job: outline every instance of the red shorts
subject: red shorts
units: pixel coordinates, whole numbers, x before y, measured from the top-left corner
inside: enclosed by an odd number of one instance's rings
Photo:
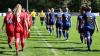
[[[18,38],[23,36],[23,29],[19,28],[15,28],[15,31],[14,35],[15,33],[15,38]]]
[[[8,37],[13,37],[14,35],[14,29],[12,28],[10,29],[6,29],[6,33]]]
[[[26,38],[28,34],[27,33],[29,32],[25,31],[23,33],[23,37]]]
[[[29,23],[28,25],[28,29],[30,29],[31,28],[31,24]]]

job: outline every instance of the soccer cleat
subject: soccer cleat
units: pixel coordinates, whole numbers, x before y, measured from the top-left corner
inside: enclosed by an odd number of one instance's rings
[[[16,51],[16,56],[18,56],[18,51]]]
[[[12,49],[12,47],[13,46],[9,45],[9,48]]]
[[[87,38],[85,38],[84,41],[85,45],[87,42]]]
[[[20,49],[22,50],[18,50],[20,51],[24,52],[22,51],[25,49]]]
[[[64,38],[64,40],[67,40],[69,38]]]
[[[88,51],[91,51],[90,47],[89,49],[88,47]]]

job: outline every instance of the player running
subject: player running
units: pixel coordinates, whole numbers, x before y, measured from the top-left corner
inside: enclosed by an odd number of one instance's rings
[[[95,27],[96,25],[97,31],[98,33],[98,26],[96,22],[96,18],[94,14],[92,13],[91,12],[91,7],[90,6],[86,6],[85,12],[87,12],[83,15],[84,23],[85,35],[85,36],[87,39],[87,45],[89,52],[91,50],[92,38],[93,32],[94,34]]]
[[[28,33],[27,37],[30,38],[30,29],[32,25],[32,17],[30,13],[29,12],[28,10],[27,12],[27,17],[28,29]]]
[[[3,31],[3,27],[6,25],[5,29],[6,27],[6,33],[8,38],[8,42],[9,48],[13,49],[12,48],[11,46],[14,41],[14,25],[13,18],[14,20],[13,16],[14,16],[12,11],[9,7],[8,10],[8,11],[4,19],[3,26],[2,24],[2,29]]]
[[[52,12],[50,11],[52,10],[48,9],[46,14],[46,18],[45,22],[46,24],[46,28],[50,34],[50,30],[49,19],[50,21],[49,14]]]
[[[34,9],[33,10],[31,13],[32,17],[33,25],[35,24],[36,13]]]
[[[52,7],[51,12],[49,15],[49,20],[50,30],[50,34],[54,32],[54,26],[56,18],[56,13],[54,11],[54,7],[53,9]]]
[[[23,17],[24,22],[25,21],[23,25],[22,25],[24,30],[23,32],[23,36],[26,40],[26,38],[28,34],[28,17],[27,19],[28,15],[24,8],[23,8],[21,13]]]
[[[84,30],[83,26],[84,26],[83,14],[85,13],[84,8],[84,6],[81,6],[80,10],[80,14],[77,19],[77,26],[76,26],[80,35],[81,42],[83,43],[84,37]]]
[[[57,38],[61,38],[62,30],[62,24],[63,26],[62,19],[62,10],[63,9],[59,8],[59,11],[56,16],[57,17],[56,22],[56,28]]]
[[[18,56],[19,50],[19,45],[21,41],[21,45],[22,49],[21,50],[23,51],[25,43],[24,30],[28,28],[24,25],[26,25],[26,21],[25,20],[26,16],[23,12],[22,14],[22,8],[21,4],[17,4],[14,10],[14,28],[15,26],[14,30],[15,34],[15,39],[17,40],[15,40],[16,54]]]
[[[69,30],[71,26],[71,16],[68,12],[68,8],[65,8],[64,10],[64,14],[62,16],[63,28],[63,35],[65,40],[67,40],[69,36]]]
[[[41,26],[43,26],[43,23],[46,17],[45,12],[44,14],[43,10],[41,10],[40,15],[39,14]]]

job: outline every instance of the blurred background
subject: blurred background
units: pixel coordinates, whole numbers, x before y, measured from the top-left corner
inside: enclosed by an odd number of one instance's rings
[[[27,2],[28,4],[28,8],[29,10],[36,9],[36,11],[40,11],[41,9],[46,10],[48,8],[52,8],[52,7],[56,9],[59,8],[68,7],[69,8],[71,12],[78,12],[81,5],[87,3],[92,7],[94,13],[95,12],[99,12],[100,10],[100,0],[0,0],[0,12],[6,12],[7,10],[7,8],[12,8],[12,10],[17,3],[21,3],[23,7],[23,8],[27,9]]]

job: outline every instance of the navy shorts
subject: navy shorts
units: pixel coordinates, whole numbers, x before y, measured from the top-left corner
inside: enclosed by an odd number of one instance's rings
[[[56,22],[56,28],[62,28],[63,24],[62,22]]]
[[[80,33],[84,33],[85,29],[84,31],[84,28],[82,28],[78,27],[78,32]]]
[[[69,30],[71,26],[72,25],[63,23],[63,30]]]
[[[46,25],[50,25],[49,24],[48,20],[45,21]]]
[[[63,25],[63,30],[69,30],[70,29],[70,25]]]
[[[85,37],[92,36],[93,34],[95,29],[85,29]]]
[[[51,19],[49,21],[49,25],[54,25],[55,24],[55,20]]]

